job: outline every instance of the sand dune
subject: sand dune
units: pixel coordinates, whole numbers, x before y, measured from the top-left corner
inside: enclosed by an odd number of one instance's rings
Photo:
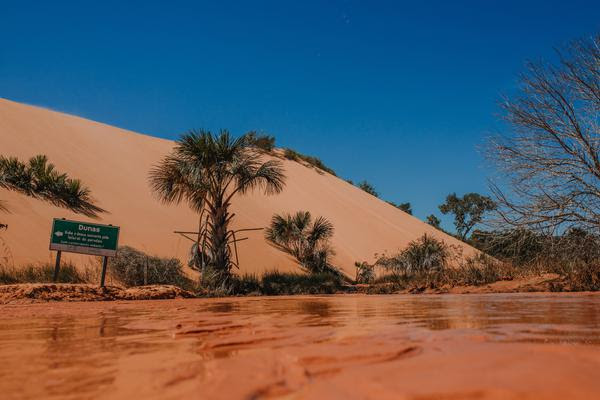
[[[77,117],[0,99],[0,154],[28,158],[36,154],[45,154],[61,170],[81,179],[91,188],[99,205],[109,211],[98,222],[121,226],[120,245],[129,245],[155,255],[179,257],[185,263],[190,243],[172,232],[176,230],[196,230],[197,216],[185,206],[162,206],[152,195],[146,182],[149,168],[171,150],[174,142],[125,130]],[[236,215],[234,228],[266,227],[273,213],[307,210],[316,215],[323,215],[332,221],[336,230],[333,242],[336,252],[335,263],[350,275],[354,275],[354,262],[358,260],[373,261],[375,253],[397,250],[426,232],[450,244],[460,246],[464,255],[472,255],[475,250],[338,178],[286,160],[287,186],[281,195],[266,197],[257,193],[237,198],[232,208]],[[53,217],[83,220],[90,219],[2,189],[0,198],[6,201],[11,213],[0,215],[0,220],[9,225],[9,229],[0,235],[15,264],[53,260],[53,255],[48,249],[49,233]],[[240,258],[243,272],[260,272],[273,269],[294,270],[298,268],[288,256],[268,245],[259,231],[247,234],[250,239],[240,244]],[[80,263],[91,262],[91,257],[65,254],[65,258]]]

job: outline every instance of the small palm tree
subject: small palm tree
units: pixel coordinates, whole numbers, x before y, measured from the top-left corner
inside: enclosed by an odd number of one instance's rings
[[[205,212],[207,216],[207,238],[211,272],[213,283],[221,285],[225,283],[230,275],[232,265],[230,246],[232,233],[229,229],[229,225],[234,215],[228,211],[233,198],[239,194],[244,194],[255,189],[261,189],[266,195],[282,192],[285,182],[284,171],[280,162],[275,160],[264,161],[247,134],[236,139],[227,131],[222,131],[217,135],[202,130],[188,132],[178,140],[172,152],[150,170],[150,184],[153,191],[163,203],[169,204],[185,202],[202,217]]]
[[[71,178],[65,173],[58,172],[53,164],[49,163],[47,157],[43,155],[38,155],[24,162],[16,158],[0,156],[0,188],[13,191],[48,202],[58,207],[64,208],[80,214],[95,218],[105,210],[95,205],[91,197],[91,190],[82,184],[80,180]],[[9,211],[4,203],[0,202],[0,211]],[[0,227],[7,227],[0,224]]]
[[[325,218],[320,216],[313,221],[310,213],[306,211],[299,211],[292,215],[288,214],[282,215],[277,214],[273,216],[271,223],[265,234],[266,239],[278,248],[290,254],[295,257],[303,268],[309,272],[313,273],[329,271],[337,271],[328,261],[334,253],[328,242],[333,235],[334,231],[333,225]]]
[[[433,274],[442,270],[446,267],[448,261],[452,255],[451,249],[442,241],[438,240],[430,235],[424,234],[423,236],[409,243],[407,247],[398,254],[391,256],[384,256],[377,260],[376,265],[380,266],[395,273],[407,275],[424,274]]]

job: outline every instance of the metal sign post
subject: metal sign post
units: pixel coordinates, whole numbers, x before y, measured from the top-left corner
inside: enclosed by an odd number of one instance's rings
[[[54,279],[56,282],[59,272],[61,255],[62,251],[99,256],[103,256],[103,262],[100,286],[104,287],[108,257],[114,257],[117,251],[120,228],[112,225],[105,225],[61,219],[54,219],[51,232],[50,245],[49,249],[57,251]]]
[[[53,282],[57,282],[59,274],[61,258],[62,251],[58,250],[56,255],[55,268],[53,278]]]
[[[100,287],[104,287],[105,285],[105,280],[107,265],[108,261],[108,257],[106,256],[103,257],[102,271],[101,276],[101,280]]]

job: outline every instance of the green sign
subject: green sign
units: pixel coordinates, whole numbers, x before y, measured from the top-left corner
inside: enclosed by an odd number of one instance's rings
[[[51,233],[50,244],[50,250],[54,250],[86,254],[104,256],[115,256],[118,244],[119,227],[108,225],[104,225],[60,219],[54,219]]]

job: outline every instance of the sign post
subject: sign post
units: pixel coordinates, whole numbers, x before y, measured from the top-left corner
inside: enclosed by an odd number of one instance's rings
[[[57,254],[54,277],[55,282],[58,277],[60,266],[60,260],[62,251],[100,256],[103,256],[103,263],[101,281],[101,287],[105,287],[104,286],[108,257],[115,256],[118,246],[118,240],[120,228],[112,225],[105,225],[74,221],[63,219],[54,219],[53,222],[50,241],[50,250],[56,250]]]
[[[60,268],[60,264],[62,251],[58,250],[56,255],[55,268],[53,278],[53,282],[56,282],[58,278]]]

